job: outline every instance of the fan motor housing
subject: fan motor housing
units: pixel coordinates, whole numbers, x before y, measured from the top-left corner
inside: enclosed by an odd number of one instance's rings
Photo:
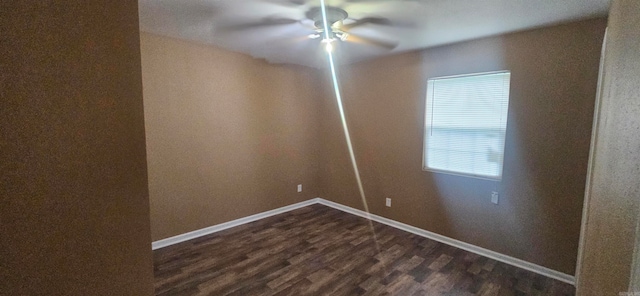
[[[337,22],[343,21],[348,17],[348,13],[344,10],[336,7],[328,6],[325,9],[327,21],[328,25],[331,26]],[[321,7],[313,7],[306,13],[306,17],[314,21],[314,25],[318,28],[322,28],[324,26],[323,22],[322,11]]]

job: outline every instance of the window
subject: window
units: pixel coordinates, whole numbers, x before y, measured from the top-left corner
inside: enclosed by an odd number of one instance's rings
[[[500,180],[502,176],[504,150],[509,94],[510,72],[505,71],[446,77],[433,78],[428,80],[425,118],[425,132],[423,158],[423,170]]]

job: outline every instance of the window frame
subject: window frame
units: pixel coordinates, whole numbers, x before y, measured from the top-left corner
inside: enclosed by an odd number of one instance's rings
[[[500,70],[498,71],[494,71],[480,72],[464,74],[445,76],[432,77],[427,79],[424,110],[423,136],[422,159],[422,171],[456,176],[501,182],[504,171],[504,162],[506,150],[507,134],[509,115],[509,108],[511,97],[511,70]],[[427,162],[427,134],[428,130],[427,126],[429,119],[427,116],[429,114],[428,109],[430,96],[429,93],[429,84],[431,81],[456,78],[490,75],[493,74],[509,74],[509,92],[507,96],[507,102],[505,122],[505,133],[502,148],[502,153],[501,166],[499,170],[499,176],[495,177],[491,176],[438,169],[428,167]]]

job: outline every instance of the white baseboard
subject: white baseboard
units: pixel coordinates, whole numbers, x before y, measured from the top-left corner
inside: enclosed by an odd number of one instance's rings
[[[575,277],[561,272],[513,257],[457,240],[416,227],[399,222],[360,210],[320,198],[318,198],[318,203],[361,217],[365,218],[408,232],[428,238],[451,246],[502,262],[552,278],[575,286]]]
[[[152,242],[152,250],[154,250],[203,236],[224,230],[230,228],[262,219],[314,204],[319,203],[319,198],[315,198],[309,200],[290,205],[264,212],[245,217],[219,224],[182,234],[167,238]]]
[[[156,241],[152,243],[152,250],[154,250],[189,240],[237,226],[307,206],[314,204],[321,204],[327,206],[358,216],[427,238],[461,249],[486,257],[518,267],[527,270],[570,284],[575,285],[575,277],[561,272],[557,271],[529,262],[493,251],[454,239],[419,228],[380,216],[320,198],[315,198],[309,200],[249,216],[197,230],[164,239]]]

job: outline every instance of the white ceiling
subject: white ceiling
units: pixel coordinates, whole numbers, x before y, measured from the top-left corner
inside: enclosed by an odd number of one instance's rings
[[[354,62],[391,54],[435,46],[558,23],[607,15],[610,0],[326,0],[327,5],[342,8],[350,14],[345,24],[364,17],[383,17],[391,20],[392,26],[368,24],[352,29],[352,33],[381,40],[398,42],[398,46],[392,50],[369,45],[341,42],[336,50],[342,62]],[[140,26],[142,31],[209,44],[240,52],[275,63],[288,63],[323,68],[327,61],[322,58],[319,39],[312,40],[305,37],[312,32],[312,22],[305,17],[306,10],[320,5],[320,0],[139,0]],[[234,26],[259,22],[269,18],[283,18],[301,20],[289,24],[228,30]]]

